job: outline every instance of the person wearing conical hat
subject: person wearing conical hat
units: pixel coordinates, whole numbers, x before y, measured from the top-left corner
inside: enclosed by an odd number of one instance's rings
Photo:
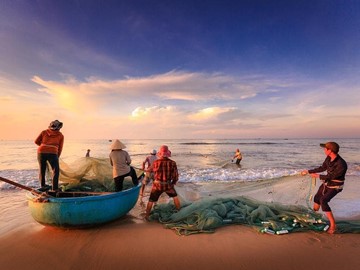
[[[138,179],[134,167],[130,166],[131,162],[131,158],[127,151],[123,150],[127,147],[119,140],[117,139],[113,141],[110,147],[111,151],[109,156],[110,158],[110,162],[112,166],[113,170],[113,175],[115,186],[115,191],[122,191],[124,178],[127,176],[131,176],[134,186],[138,186]]]
[[[321,207],[322,211],[326,214],[330,224],[329,229],[326,231],[331,234],[336,233],[336,223],[331,209],[329,205],[330,200],[343,190],[345,180],[345,176],[347,171],[347,164],[345,160],[338,154],[340,146],[335,142],[329,142],[320,144],[320,145],[324,150],[326,157],[323,163],[320,167],[309,170],[305,170],[300,173],[303,175],[310,174],[314,178],[319,178],[323,182],[319,188],[314,198],[314,203],[313,207],[314,211],[318,211]],[[326,171],[328,174],[318,174],[318,173]]]
[[[162,145],[157,153],[158,159],[154,161],[152,165],[148,170],[154,172],[154,179],[151,191],[149,200],[146,208],[146,212],[145,219],[149,221],[150,212],[154,203],[157,202],[161,194],[164,192],[173,199],[175,206],[178,210],[181,208],[179,199],[176,191],[174,187],[176,185],[179,176],[176,162],[170,159],[171,155],[171,152],[166,145]]]
[[[60,171],[59,162],[59,158],[62,152],[64,140],[64,136],[60,131],[63,125],[63,123],[57,120],[53,120],[49,125],[48,129],[42,131],[39,135],[35,140],[35,144],[39,146],[37,150],[37,156],[40,168],[39,177],[41,187],[40,189],[44,191],[50,187],[45,184],[46,176],[47,163],[49,163],[51,167],[53,172],[52,185],[52,190],[57,192],[58,188],[58,183]]]

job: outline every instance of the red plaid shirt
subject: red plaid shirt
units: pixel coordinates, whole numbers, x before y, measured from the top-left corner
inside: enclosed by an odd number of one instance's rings
[[[153,189],[154,187],[158,190],[165,191],[171,188],[177,183],[178,179],[178,172],[176,162],[168,158],[163,158],[157,159],[152,165],[150,169],[154,172],[154,176]]]

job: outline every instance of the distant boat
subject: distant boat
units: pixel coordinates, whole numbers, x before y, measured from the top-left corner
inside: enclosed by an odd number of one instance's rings
[[[31,214],[34,219],[41,224],[59,227],[86,227],[100,225],[117,219],[127,214],[135,205],[138,199],[141,183],[139,185],[130,189],[119,192],[61,192],[57,193],[56,197],[46,197],[43,201],[39,200],[39,194],[34,194],[34,192],[28,192],[27,195],[28,203]]]

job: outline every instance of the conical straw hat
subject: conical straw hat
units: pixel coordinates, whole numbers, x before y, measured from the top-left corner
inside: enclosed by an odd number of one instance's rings
[[[111,144],[110,149],[113,150],[125,149],[127,147],[119,140],[117,139]]]

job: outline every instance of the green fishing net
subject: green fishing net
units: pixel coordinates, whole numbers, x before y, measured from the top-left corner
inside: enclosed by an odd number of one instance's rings
[[[279,235],[288,233],[308,230],[321,232],[327,229],[327,221],[322,212],[316,212],[312,211],[313,196],[321,183],[309,177],[295,175],[280,178],[255,181],[236,181],[229,183],[218,181],[198,183],[180,183],[175,187],[181,202],[181,209],[177,211],[171,199],[165,194],[161,196],[167,200],[159,200],[151,212],[150,219],[163,223],[166,228],[172,229],[180,235],[189,235],[197,233],[213,233],[217,228],[234,224],[240,224],[255,227],[260,233]],[[98,192],[115,190],[112,174],[112,168],[108,159],[90,158],[82,158],[70,164],[61,161],[60,185],[63,191],[93,191]],[[338,232],[345,233],[360,233],[360,221],[354,220],[337,220]],[[347,201],[344,205],[349,205],[359,197],[355,190],[352,194],[350,186],[342,199]],[[124,180],[124,190],[133,187],[130,176]],[[332,200],[341,199],[341,193]],[[142,170],[137,170],[138,175],[142,174]],[[342,209],[335,209],[338,213]]]
[[[217,228],[234,224],[239,224],[251,226],[262,233],[278,235],[302,231],[312,231],[325,232],[329,226],[322,212],[313,212],[312,207],[312,195],[319,185],[315,180],[308,177],[293,176],[276,179],[252,182],[234,183],[227,186],[222,183],[210,183],[203,185],[182,186],[177,188],[182,204],[181,211],[177,211],[171,199],[168,204],[156,204],[149,219],[159,221],[167,228],[173,229],[178,235],[188,235],[198,233],[212,233]],[[344,233],[360,233],[360,221],[343,220],[337,222],[337,232]]]
[[[222,226],[232,224],[239,224],[250,225],[258,227],[261,232],[273,234],[282,234],[294,231],[301,231],[309,229],[321,231],[326,228],[326,223],[322,219],[320,214],[312,212],[308,208],[301,206],[287,206],[275,203],[268,203],[260,202],[250,198],[244,197],[238,197],[234,198],[208,198],[184,205],[182,209],[177,212],[172,203],[157,205],[152,213],[151,218],[164,223],[167,228],[174,229],[179,235],[186,235],[203,232],[214,232],[215,229]]]
[[[85,158],[81,158],[75,161],[70,164],[60,160],[60,173],[59,180],[62,191],[81,191],[104,192],[110,192],[115,191],[115,186],[112,174],[112,167],[110,163],[109,159],[103,159],[97,158],[87,157]],[[123,184],[123,190],[125,190],[134,187],[130,177],[126,177]],[[138,176],[138,177],[144,173],[140,170],[135,170]]]

